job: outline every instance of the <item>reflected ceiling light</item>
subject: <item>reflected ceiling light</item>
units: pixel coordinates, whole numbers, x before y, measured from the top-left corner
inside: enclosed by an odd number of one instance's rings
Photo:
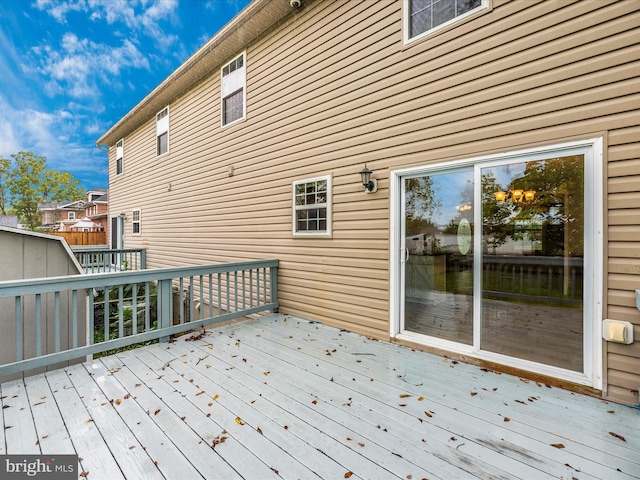
[[[377,179],[371,179],[372,171],[368,169],[366,163],[365,164],[364,169],[360,171],[361,181],[365,189],[365,193],[375,193],[377,190]]]
[[[523,201],[530,202],[534,200],[536,194],[535,190],[512,189],[510,193],[503,191],[497,191],[493,193],[497,202],[501,202],[510,201],[514,203],[518,203]]]

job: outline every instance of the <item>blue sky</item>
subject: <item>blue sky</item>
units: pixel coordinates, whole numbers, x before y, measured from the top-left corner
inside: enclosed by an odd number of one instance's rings
[[[248,4],[250,0],[0,0],[0,157],[7,158],[20,151],[30,151],[46,158],[49,169],[69,171],[80,181],[83,188],[108,187],[107,156],[95,147],[96,140]]]

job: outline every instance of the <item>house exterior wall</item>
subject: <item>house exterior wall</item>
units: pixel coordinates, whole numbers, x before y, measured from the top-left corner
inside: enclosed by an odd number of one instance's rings
[[[279,257],[279,298],[282,310],[379,338],[390,338],[390,170],[598,137],[604,141],[604,213],[605,239],[602,317],[633,322],[636,338],[640,338],[640,314],[635,306],[635,290],[640,284],[640,127],[638,123],[640,102],[640,3],[633,1],[520,1],[492,0],[488,9],[420,41],[403,46],[403,2],[313,1],[245,47],[247,84],[246,121],[227,128],[220,127],[220,74],[213,74],[170,104],[169,154],[156,158],[155,117],[125,137],[125,174],[115,176],[115,141],[109,153],[110,212],[126,212],[125,247],[146,249],[150,268]],[[330,238],[301,238],[292,236],[292,181],[332,175],[332,234]],[[640,381],[640,341],[630,345],[604,344],[604,397],[637,404]],[[378,193],[364,194],[358,173],[366,163],[378,181]],[[139,207],[141,214],[140,234],[132,234],[131,213]]]

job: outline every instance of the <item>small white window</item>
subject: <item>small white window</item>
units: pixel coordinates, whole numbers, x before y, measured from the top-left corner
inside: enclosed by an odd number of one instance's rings
[[[116,143],[116,175],[119,175],[123,173],[123,160],[124,154],[123,139],[122,139]]]
[[[141,231],[141,210],[139,209],[133,209],[132,212],[132,233],[135,235],[140,235]]]
[[[488,7],[489,0],[404,0],[404,17],[405,21],[404,36],[405,43],[421,38],[435,31],[443,28],[477,12]]]
[[[222,126],[229,125],[244,119],[246,115],[246,79],[245,54],[244,52],[222,67],[221,74],[221,120]]]
[[[157,151],[157,156],[161,156],[169,152],[169,107],[167,106],[161,111],[156,115],[156,129]]]
[[[322,176],[293,182],[293,234],[301,236],[327,236],[331,235],[331,176]]]
[[[68,212],[68,219],[71,220],[75,219],[76,218],[75,216],[75,212]]]

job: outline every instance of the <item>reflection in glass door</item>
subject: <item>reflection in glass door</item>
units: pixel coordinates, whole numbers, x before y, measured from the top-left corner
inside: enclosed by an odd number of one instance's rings
[[[583,284],[584,234],[584,155],[569,156],[519,163],[513,163],[481,169],[482,189],[482,296],[480,346],[482,350],[493,352],[579,372],[583,372]]]
[[[469,345],[473,342],[473,168],[468,170],[405,178],[403,187],[404,195],[404,328],[408,331]]]
[[[400,333],[424,335],[426,343],[441,347],[450,341],[452,350],[471,353],[487,359],[545,372],[564,370],[563,377],[574,378],[573,374],[589,374],[590,354],[587,349],[593,340],[592,323],[586,323],[584,292],[591,287],[584,273],[585,247],[585,229],[585,171],[585,150],[574,150],[575,154],[560,156],[533,155],[485,162],[449,170],[442,169],[401,176],[402,234],[401,282]]]

